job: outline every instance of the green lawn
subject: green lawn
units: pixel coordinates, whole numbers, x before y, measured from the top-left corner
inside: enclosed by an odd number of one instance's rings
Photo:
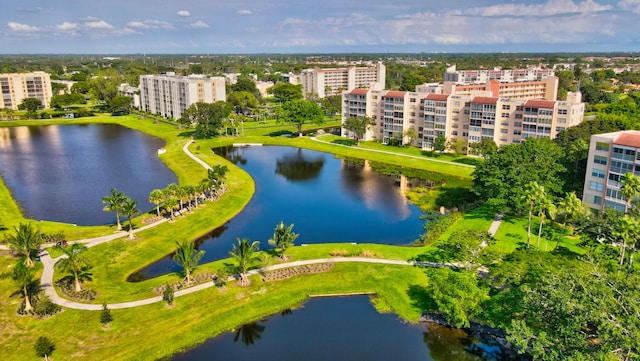
[[[467,213],[450,228],[439,237],[439,240],[447,240],[453,233],[466,230],[477,230],[488,231],[495,217],[495,211],[486,204]]]

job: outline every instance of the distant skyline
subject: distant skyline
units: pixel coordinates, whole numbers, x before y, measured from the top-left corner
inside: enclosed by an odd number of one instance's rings
[[[128,0],[99,1],[95,0],[26,0],[9,2],[5,0],[0,8],[0,54],[132,54],[139,53],[188,54],[288,53],[409,52],[584,52],[640,51],[640,0],[460,0],[452,1],[416,0],[373,0],[363,1],[347,0],[295,1],[273,0],[181,0]]]

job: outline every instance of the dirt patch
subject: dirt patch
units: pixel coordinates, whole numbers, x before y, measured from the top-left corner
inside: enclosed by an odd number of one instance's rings
[[[215,278],[216,275],[212,273],[199,273],[191,277],[192,281],[191,284],[187,284],[186,280],[170,284],[170,285],[175,291],[186,288],[192,287],[196,285],[208,282],[212,282]],[[167,285],[161,285],[154,288],[154,293],[159,295],[163,295]]]
[[[334,265],[333,263],[322,263],[320,264],[316,264],[293,267],[271,271],[267,272],[263,274],[262,278],[264,282],[273,281],[283,280],[291,278],[299,275],[321,273],[326,272],[332,269]]]

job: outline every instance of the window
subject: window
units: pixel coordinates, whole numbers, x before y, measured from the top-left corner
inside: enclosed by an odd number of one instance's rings
[[[604,184],[599,182],[591,181],[590,181],[589,185],[589,189],[601,192],[604,190]]]
[[[557,114],[560,115],[565,115],[567,114],[567,110],[565,109],[558,109],[558,110]]]
[[[596,150],[601,151],[609,151],[609,145],[608,143],[600,142],[596,142]]]
[[[607,163],[607,157],[595,155],[594,158],[594,163],[597,164],[606,165]]]
[[[603,170],[594,168],[593,170],[592,168],[592,176],[595,177],[603,179],[605,178],[606,172]]]
[[[510,105],[506,104],[503,104],[502,107],[503,110],[510,110]]]

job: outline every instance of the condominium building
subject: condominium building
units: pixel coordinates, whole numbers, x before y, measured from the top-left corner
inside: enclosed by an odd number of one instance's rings
[[[178,76],[173,73],[168,73],[164,75],[144,75],[140,76],[140,104],[141,110],[161,115],[168,118],[171,117],[178,120],[182,115],[183,111],[193,104],[198,102],[211,103],[218,101],[226,101],[225,77],[213,77],[209,78],[203,75]]]
[[[27,73],[10,73],[0,74],[0,88],[2,95],[0,98],[0,108],[6,108],[16,110],[23,100],[29,98],[35,98],[40,100],[45,109],[49,109],[52,94],[52,90],[50,76],[48,73],[39,71]]]
[[[623,131],[601,134],[591,136],[583,196],[583,203],[587,206],[601,211],[608,207],[625,212],[626,200],[621,194],[622,180],[625,174],[631,172],[640,177],[640,131],[634,130]]]
[[[453,65],[445,70],[444,81],[461,85],[484,84],[491,80],[494,80],[501,83],[521,82],[542,81],[549,77],[554,76],[554,69],[548,69],[533,68],[508,70],[499,69],[483,70],[457,70],[455,65]]]
[[[483,96],[516,99],[541,99],[553,101],[557,99],[557,93],[559,82],[559,78],[555,76],[549,76],[542,80],[523,81],[511,82],[502,82],[492,79],[488,80],[484,83],[464,84],[458,84],[452,81],[446,81],[442,84],[434,83],[428,83],[416,86],[416,92],[435,93],[455,95]]]
[[[386,79],[385,74],[386,69],[382,62],[378,62],[372,67],[362,67],[350,66],[346,68],[326,68],[304,69],[300,75],[300,82],[303,87],[303,94],[307,95],[312,94],[316,95],[320,98],[335,95],[339,95],[344,91],[350,91],[357,88],[367,88],[380,90],[384,88]]]
[[[513,99],[487,96],[455,95],[421,92],[409,92],[382,90],[355,89],[343,92],[342,115],[343,122],[350,117],[370,117],[376,122],[363,137],[367,140],[379,139],[386,144],[392,143],[411,144],[430,151],[434,141],[438,135],[444,136],[447,140],[464,139],[468,144],[479,141],[483,138],[490,138],[498,145],[518,143],[529,137],[539,137],[555,138],[558,132],[582,122],[584,109],[580,93],[569,93],[567,101],[558,101],[523,99]],[[354,136],[348,130],[342,129],[342,136]],[[415,131],[415,137],[408,136],[408,128]]]

